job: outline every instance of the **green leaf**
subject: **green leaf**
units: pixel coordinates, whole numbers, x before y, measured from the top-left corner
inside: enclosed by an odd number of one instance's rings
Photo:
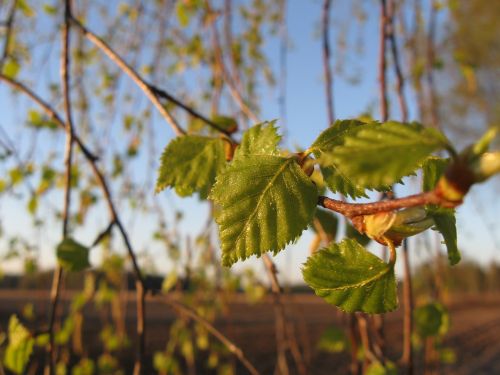
[[[213,138],[201,136],[187,135],[172,140],[165,149],[162,155],[156,187],[157,193],[167,187],[174,187],[178,196],[191,196],[195,191],[199,193],[201,198],[206,198],[215,181],[216,175],[225,167],[224,141],[219,138]]]
[[[415,326],[417,331],[421,337],[425,337],[443,335],[448,331],[449,325],[449,317],[448,313],[442,305],[438,303],[430,303],[416,309],[414,312]]]
[[[366,124],[357,120],[337,120],[333,125],[321,133],[312,145],[310,149],[314,154],[316,158],[320,160],[323,153],[331,151],[335,148],[342,145],[347,134],[354,129]],[[328,166],[320,166],[326,184],[331,191],[340,193],[353,198],[362,197],[367,197],[365,193],[365,189],[355,183],[347,176],[341,172],[336,164],[330,162]]]
[[[37,129],[41,129],[43,128],[51,130],[56,130],[59,128],[57,124],[39,112],[35,110],[30,110],[29,109],[27,118],[28,122],[28,125]]]
[[[366,125],[363,121],[352,119],[350,120],[338,120],[331,126],[322,132],[310,147],[310,150],[314,152],[323,152],[332,150],[334,148],[343,144],[345,136],[354,129]]]
[[[36,14],[35,13],[26,0],[18,0],[17,3],[17,8],[21,10],[25,17],[32,17]]]
[[[337,166],[340,172],[359,185],[365,188],[379,188],[391,185],[398,182],[403,177],[413,173],[431,153],[447,146],[446,139],[434,129],[425,128],[417,124],[405,124],[394,122],[390,122],[379,125],[375,124],[368,124],[357,128],[347,134],[343,145],[334,148],[329,154],[333,164]]]
[[[20,323],[16,315],[12,315],[10,318],[8,328],[8,334],[9,340],[8,345],[5,351],[4,362],[5,367],[17,374],[22,374],[28,362],[33,349],[34,341],[35,341],[28,330]]]
[[[426,209],[429,215],[435,221],[435,227],[442,235],[447,246],[448,258],[451,265],[455,265],[460,261],[461,257],[458,247],[456,225],[455,210],[443,208],[433,205],[428,205]],[[433,190],[446,169],[450,160],[446,159],[433,157],[428,159],[423,166],[423,190],[428,191]]]
[[[21,67],[17,60],[12,58],[9,58],[4,65],[2,71],[3,69],[2,73],[9,78],[13,79],[17,76],[19,72]]]
[[[220,115],[216,115],[212,117],[212,121],[216,123],[218,125],[223,129],[230,133],[235,133],[238,129],[238,124],[236,120],[234,118]]]
[[[239,259],[244,259],[252,255],[260,255],[268,250],[276,253],[285,247],[289,242],[294,241],[311,222],[316,208],[318,194],[316,187],[308,178],[301,169],[295,159],[269,155],[254,155],[247,158],[240,158],[233,161],[227,169],[218,176],[210,197],[221,207],[215,218],[218,224],[222,250],[223,265],[229,266]]]
[[[339,353],[345,351],[349,349],[349,342],[343,330],[334,326],[332,326],[327,328],[320,338],[316,347],[320,350],[332,353]]]
[[[303,271],[304,281],[314,289],[316,294],[332,304],[347,312],[363,311],[369,313],[383,313],[394,310],[398,306],[396,283],[393,265],[387,264],[367,250],[354,240],[346,239],[338,244],[333,243],[308,258]]]
[[[254,126],[244,133],[240,144],[236,149],[234,159],[236,159],[250,155],[279,155],[278,145],[281,139],[277,132],[277,128],[275,126],[275,121],[270,122],[266,122]]]
[[[434,189],[443,173],[444,173],[449,163],[449,159],[447,159],[436,157],[429,157],[425,162],[422,167],[423,171],[423,191],[430,191]]]
[[[397,367],[394,363],[390,361],[386,361],[385,364],[383,364],[379,362],[375,362],[370,365],[366,370],[365,375],[397,375],[398,371]]]
[[[456,219],[454,210],[450,209],[430,209],[429,214],[434,220],[436,229],[441,233],[444,239],[447,248],[448,258],[451,265],[455,265],[461,260],[461,256],[458,247],[457,240]]]
[[[69,271],[80,271],[90,266],[89,259],[89,249],[75,241],[71,238],[66,238],[57,246],[56,253],[59,264]]]
[[[322,229],[330,238],[335,239],[336,237],[338,226],[338,220],[337,216],[330,211],[318,208],[315,214],[314,220],[317,220],[320,225]],[[317,233],[316,225],[311,225],[312,229]]]

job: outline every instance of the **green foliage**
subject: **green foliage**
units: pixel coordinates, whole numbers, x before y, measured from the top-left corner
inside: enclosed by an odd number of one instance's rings
[[[31,110],[28,112],[27,125],[36,129],[45,129],[54,130],[52,131],[59,129],[59,127],[56,123],[45,116],[39,112],[35,110]]]
[[[2,70],[2,74],[12,79],[16,78],[21,68],[20,64],[19,63],[16,59],[10,58],[5,62],[5,63]]]
[[[308,258],[303,270],[304,281],[314,290],[316,294],[332,304],[347,312],[363,311],[369,313],[382,313],[394,310],[398,306],[397,297],[396,283],[393,264],[387,264],[371,253],[354,240],[346,239],[338,244],[333,243]]]
[[[295,240],[310,223],[316,208],[317,200],[317,189],[300,168],[295,159],[270,155],[253,155],[249,157],[240,157],[233,161],[230,166],[217,177],[217,181],[212,190],[211,197],[221,208],[216,214],[215,219],[219,226],[219,232],[222,250],[223,265],[229,266],[239,259],[244,259],[254,254],[259,255],[267,251],[272,251],[276,253],[282,249],[290,242]]]
[[[448,259],[451,265],[455,265],[460,261],[461,257],[457,242],[457,235],[456,224],[455,211],[451,209],[441,209],[430,211],[430,215],[434,220],[436,229],[441,233],[444,239],[447,249],[448,255]]]
[[[442,305],[438,303],[430,303],[416,309],[414,312],[415,326],[418,333],[421,337],[440,336],[446,334],[449,328],[449,318],[448,313]]]
[[[365,375],[397,375],[398,371],[396,366],[393,362],[389,361],[387,361],[383,364],[379,362],[375,362],[370,365],[367,369],[365,373]]]
[[[340,172],[364,188],[383,188],[398,182],[403,177],[415,172],[432,152],[447,147],[448,142],[443,135],[434,129],[426,128],[417,124],[405,124],[394,122],[388,122],[383,124],[373,123],[358,127],[348,132],[345,136],[343,145],[334,148],[328,154],[334,164],[338,166]]]
[[[6,368],[17,374],[23,374],[32,352],[35,341],[28,330],[20,323],[16,315],[12,315],[10,318],[8,328],[8,345],[5,351],[4,364]]]
[[[460,261],[461,257],[457,242],[457,237],[455,213],[454,209],[447,209],[434,206],[431,205],[426,207],[429,216],[433,218],[435,224],[435,228],[441,233],[447,246],[448,258],[451,265],[455,265]],[[449,161],[445,159],[433,157],[428,159],[423,166],[423,191],[429,191],[435,188],[439,180],[445,171]]]
[[[445,159],[437,157],[429,157],[425,162],[422,167],[423,173],[423,183],[422,187],[423,191],[429,191],[433,190],[436,186],[440,178],[445,171],[449,163],[449,159]]]
[[[339,353],[345,351],[349,349],[349,342],[343,330],[335,326],[331,326],[326,329],[321,336],[316,347],[320,350],[332,353]]]
[[[181,196],[189,196],[196,192],[200,193],[200,197],[204,199],[206,198],[214,182],[217,175],[225,167],[224,141],[219,138],[213,138],[201,136],[187,135],[175,139],[170,142],[162,154],[156,187],[157,192],[169,187],[175,188],[177,194]]]
[[[356,120],[338,120],[330,127],[321,133],[312,145],[310,149],[318,160],[321,160],[322,155],[331,151],[335,148],[342,145],[347,134],[354,129],[364,125],[363,122]],[[365,189],[357,184],[346,175],[341,172],[337,164],[329,161],[328,165],[321,165],[321,170],[326,184],[332,192],[338,192],[342,194],[353,198],[362,197],[366,197]]]
[[[277,128],[275,126],[275,121],[267,122],[254,126],[244,133],[240,144],[235,151],[234,159],[236,159],[251,155],[279,155],[278,145],[281,139],[277,132]]]
[[[217,115],[212,117],[212,121],[214,122],[227,132],[232,134],[238,130],[238,125],[237,120],[233,118],[227,116]]]
[[[95,366],[94,361],[88,358],[83,358],[72,368],[71,375],[93,375],[95,372]]]
[[[89,259],[89,249],[83,245],[82,245],[71,238],[66,238],[57,246],[56,253],[57,258],[60,265],[69,271],[81,271],[90,266]]]

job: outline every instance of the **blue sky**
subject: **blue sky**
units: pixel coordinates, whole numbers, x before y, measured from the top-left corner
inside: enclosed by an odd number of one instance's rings
[[[287,21],[290,43],[287,56],[286,117],[286,146],[306,148],[327,125],[319,27],[320,1],[290,0],[288,4]],[[344,65],[345,74],[359,81],[355,86],[337,74],[334,78],[334,97],[336,117],[340,119],[355,117],[368,110],[378,119],[378,87],[376,65],[378,50],[378,23],[376,2],[370,2],[368,9],[370,13],[366,23],[362,25],[349,19],[350,1],[335,1],[331,19],[338,27],[332,29],[331,42],[334,47],[339,28],[351,27],[349,43],[355,43],[357,34],[364,38],[364,50],[362,55],[349,56]],[[500,236],[494,225],[500,211],[500,204],[497,198],[498,176],[496,183],[475,186],[457,213],[459,245],[466,257],[473,258],[484,264],[493,261],[500,262]],[[40,232],[33,229],[32,221],[23,211],[26,203],[4,197],[0,203],[0,215],[6,233],[30,233],[41,248],[39,260],[44,268],[54,265],[53,247],[60,240],[60,228],[56,223],[47,231]],[[158,270],[164,272],[170,269],[171,265],[164,255],[164,250],[150,239],[150,232],[155,220],[152,216],[138,218],[134,213],[124,210],[125,224],[129,230],[136,249],[149,252],[153,257]],[[3,84],[0,84],[0,125],[27,147],[28,140],[18,125],[24,121],[23,109],[35,107],[19,96],[13,98]],[[172,219],[175,210],[184,210],[185,218],[180,230],[185,233],[203,226],[208,213],[207,207],[196,198],[180,199],[171,192],[164,192],[161,197],[167,216]],[[301,280],[300,268],[307,258],[311,234],[306,232],[298,242],[279,254],[276,259],[282,278],[287,281]],[[74,235],[84,243],[95,237],[94,233],[107,225],[107,217],[104,211],[92,214],[92,219]],[[261,92],[262,120],[279,119],[278,92],[266,89]],[[265,48],[279,77],[279,44],[273,40]],[[427,251],[423,248],[421,239],[414,239],[411,250],[413,261],[418,262],[428,257]],[[161,131],[157,141],[158,155],[173,133],[167,128]],[[44,80],[57,79],[57,62],[35,86],[39,90],[43,90]],[[397,190],[398,195],[407,195],[418,191],[417,181],[409,180],[406,186]],[[261,260],[251,259],[233,267],[237,270],[250,266],[262,271]],[[49,137],[47,148],[61,149],[63,138],[59,136]],[[406,93],[410,106],[410,119],[415,119],[415,107],[412,92],[408,89]],[[391,90],[391,119],[399,119],[397,104]],[[63,203],[59,194],[50,196],[51,204],[57,206]],[[95,265],[100,259],[99,250],[92,250],[91,258]],[[14,261],[4,264],[4,271],[18,268]],[[339,51],[332,47],[333,64],[335,64]],[[156,124],[162,121],[155,115],[152,121]],[[393,89],[392,81],[388,88]],[[377,245],[372,250],[378,251]]]

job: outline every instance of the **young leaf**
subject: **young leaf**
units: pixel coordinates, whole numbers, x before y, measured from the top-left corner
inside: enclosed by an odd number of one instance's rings
[[[425,208],[434,221],[435,227],[443,236],[446,246],[447,246],[448,258],[451,265],[455,265],[460,261],[461,257],[458,247],[456,226],[455,211],[451,209],[440,208],[436,206],[430,205]],[[443,174],[449,162],[447,159],[437,158],[429,158],[423,166],[423,191],[429,191],[434,189],[440,178]]]
[[[334,148],[343,144],[345,136],[354,129],[363,125],[363,122],[356,120],[337,120],[333,125],[321,133],[320,135],[312,145],[310,149],[319,161],[323,153],[331,151]],[[355,183],[340,171],[335,163],[330,163],[330,166],[321,166],[321,170],[326,184],[332,192],[338,192],[342,194],[353,198],[362,197],[366,197],[365,189]]]
[[[237,131],[238,129],[238,124],[236,120],[234,118],[220,115],[216,115],[212,117],[212,121],[214,122],[227,132],[231,134]]]
[[[236,159],[248,155],[279,155],[278,146],[281,139],[277,132],[277,128],[275,126],[275,121],[270,122],[265,122],[252,127],[244,133],[241,143],[236,149],[234,158]]]
[[[187,135],[175,139],[170,142],[162,154],[158,177],[156,185],[156,191],[158,192],[168,187],[174,187],[178,196],[190,196],[195,192],[199,192],[201,198],[205,199],[214,183],[216,175],[225,167],[224,141],[222,139],[199,136]]]
[[[430,191],[434,189],[449,163],[449,160],[437,157],[429,157],[425,162],[422,167],[423,171],[423,191]]]
[[[65,238],[57,247],[56,254],[59,264],[69,271],[80,271],[90,266],[88,258],[89,254],[89,249],[70,238]]]
[[[342,146],[335,147],[328,155],[341,172],[359,185],[365,188],[378,188],[396,183],[403,177],[413,173],[432,152],[447,146],[447,142],[443,135],[434,129],[426,128],[416,124],[405,124],[393,122],[389,122],[380,125],[376,124],[368,124],[348,133]]]
[[[321,336],[317,346],[318,349],[324,351],[332,353],[339,353],[349,349],[349,342],[343,330],[335,326],[331,326],[326,329]]]
[[[443,335],[448,331],[449,321],[448,313],[442,305],[437,303],[430,303],[416,309],[414,312],[415,324],[417,332],[423,337],[436,336],[441,334]]]
[[[429,212],[430,216],[434,219],[436,229],[441,233],[444,239],[447,248],[448,258],[451,265],[455,265],[460,261],[461,257],[460,252],[458,248],[457,239],[456,222],[454,210],[450,209],[430,209]]]
[[[346,239],[338,244],[333,243],[308,258],[303,271],[304,281],[314,289],[316,294],[332,304],[347,312],[363,311],[369,313],[383,313],[394,310],[398,306],[396,283],[393,265],[387,264],[371,253],[354,240]]]
[[[16,315],[12,315],[10,318],[8,328],[8,334],[9,340],[8,345],[5,351],[4,362],[5,367],[17,374],[22,374],[28,362],[33,349],[34,341],[35,341],[28,330],[20,323]]]
[[[267,251],[272,251],[276,253],[282,249],[290,242],[296,239],[309,224],[314,214],[317,202],[317,189],[300,168],[295,159],[269,155],[256,155],[246,158],[235,159],[228,168],[218,176],[210,197],[221,207],[215,218],[219,226],[223,264],[229,266],[239,259],[244,259],[254,254],[259,255]]]
[[[365,375],[397,375],[398,371],[397,367],[394,363],[390,361],[386,361],[385,364],[381,364],[383,363],[377,361],[377,362],[372,363],[366,370]]]

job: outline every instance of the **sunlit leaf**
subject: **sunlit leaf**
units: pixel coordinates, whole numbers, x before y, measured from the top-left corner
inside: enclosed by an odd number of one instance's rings
[[[200,198],[206,198],[215,180],[216,176],[225,166],[224,141],[219,138],[214,138],[190,135],[186,135],[175,139],[170,142],[162,154],[158,178],[156,184],[156,191],[158,192],[168,187],[173,187],[178,195],[183,196],[188,196],[196,192],[200,193]]]
[[[330,127],[321,133],[312,145],[310,149],[314,154],[316,158],[320,160],[323,153],[332,151],[336,147],[342,145],[345,137],[349,132],[358,127],[365,125],[365,123],[357,120],[338,120]],[[328,166],[320,164],[324,180],[329,189],[333,192],[338,192],[342,194],[353,198],[362,197],[366,197],[365,189],[357,184],[347,176],[342,173],[336,164],[330,162]]]
[[[12,315],[10,318],[8,328],[8,344],[6,349],[5,349],[4,364],[6,368],[17,374],[23,374],[32,352],[34,343],[35,341],[28,330],[20,323],[16,315]]]
[[[268,155],[256,155],[246,158],[239,158],[233,161],[227,169],[219,175],[210,197],[221,207],[215,216],[218,224],[222,251],[223,264],[228,266],[240,259],[244,259],[252,255],[259,255],[270,250],[276,253],[281,250],[289,243],[295,240],[310,223],[316,208],[317,198],[317,189],[300,168],[295,159]]]
[[[354,240],[346,239],[338,244],[333,243],[308,258],[303,270],[304,281],[314,290],[316,294],[332,304],[347,312],[363,311],[369,313],[382,313],[394,310],[398,306],[396,283],[393,265],[387,264],[367,250]]]
[[[250,155],[279,155],[278,146],[281,139],[277,132],[277,128],[275,126],[275,121],[271,122],[267,122],[253,126],[243,134],[242,140],[235,152],[235,159]]]
[[[378,188],[391,185],[398,182],[401,178],[415,172],[432,152],[445,148],[448,144],[444,136],[435,129],[425,128],[417,124],[405,124],[394,122],[390,122],[382,124],[368,124],[355,129],[346,135],[342,146],[335,147],[328,155],[332,161],[344,175],[364,188]]]

